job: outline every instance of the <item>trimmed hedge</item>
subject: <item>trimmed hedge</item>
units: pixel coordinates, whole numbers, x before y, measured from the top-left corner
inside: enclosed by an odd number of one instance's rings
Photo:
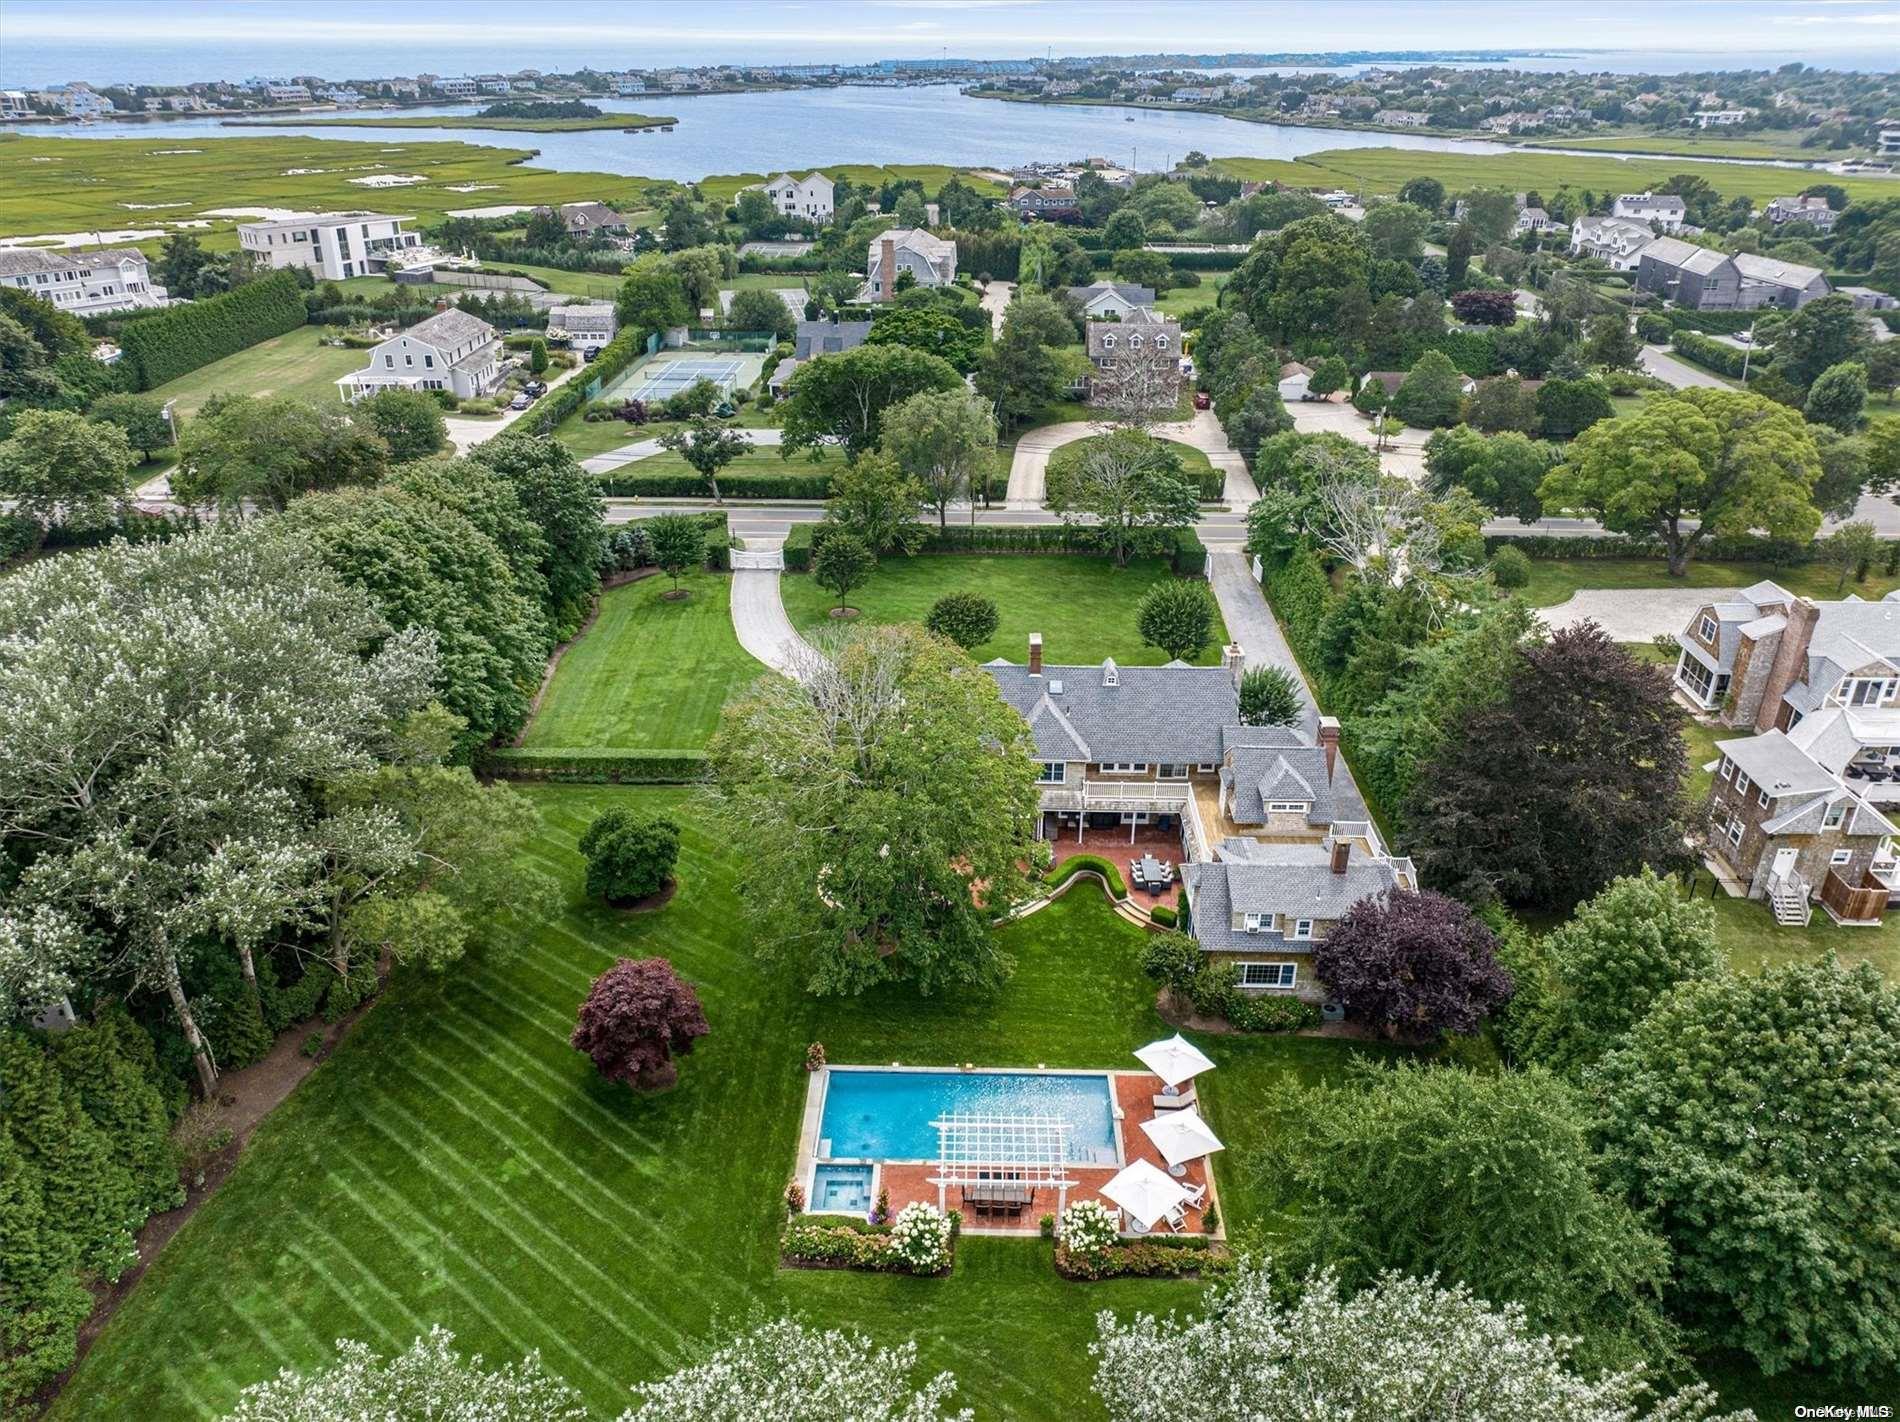
[[[1150,910],[1150,918],[1156,925],[1166,928],[1174,928],[1177,924],[1177,918],[1175,910],[1171,907],[1161,904],[1156,904]]]
[[[558,783],[667,785],[699,783],[709,776],[705,752],[685,749],[643,751],[605,748],[524,749],[512,747],[489,750],[478,764],[481,773],[500,778]]]
[[[301,286],[292,270],[283,270],[221,295],[166,308],[161,314],[129,324],[121,334],[122,361],[136,390],[148,390],[231,354],[306,324],[306,310]]]
[[[1156,1236],[1113,1246],[1099,1257],[1072,1254],[1058,1243],[1055,1252],[1056,1272],[1073,1281],[1095,1281],[1117,1277],[1213,1277],[1231,1272],[1235,1262],[1226,1247],[1205,1236],[1186,1235],[1180,1236]]]
[[[1197,252],[1164,250],[1158,254],[1167,258],[1172,266],[1179,269],[1201,271],[1229,271],[1237,268],[1249,253],[1245,251],[1233,252]]]
[[[1106,556],[1088,537],[1089,530],[1061,525],[951,525],[946,529],[932,528],[918,551],[922,554],[1025,554],[1087,556]],[[1177,530],[1172,551],[1168,553],[1171,569],[1178,577],[1204,576],[1209,553],[1193,528]],[[783,549],[786,571],[808,572],[815,523],[793,523]]]
[[[1084,854],[1071,857],[1053,868],[1044,879],[1050,887],[1060,887],[1080,872],[1091,871],[1101,876],[1106,882],[1111,896],[1118,901],[1128,898],[1128,891],[1122,875],[1117,866],[1110,860],[1092,854]]]
[[[1171,569],[1177,576],[1188,577],[1204,576],[1207,568],[1208,551],[1194,528],[1188,527],[1176,531],[1175,546],[1170,558]]]
[[[827,472],[727,475],[720,478],[719,491],[726,498],[823,501],[831,497],[831,475]],[[602,476],[600,481],[603,494],[610,497],[692,498],[713,496],[710,482],[696,473],[615,473]]]
[[[1708,311],[1672,309],[1664,314],[1675,330],[1734,335],[1749,329],[1761,313],[1757,311]]]
[[[1618,535],[1605,537],[1495,534],[1485,536],[1487,556],[1506,546],[1517,548],[1531,558],[1603,559],[1620,558],[1664,558],[1664,549],[1659,541]],[[1815,543],[1801,544],[1751,535],[1712,539],[1698,549],[1695,556],[1700,560],[1766,562],[1780,566],[1801,566],[1813,561],[1817,552]]]
[[[893,1250],[890,1226],[874,1226],[850,1217],[816,1217],[801,1215],[787,1223],[781,1238],[781,1258],[788,1263],[822,1267],[827,1266],[869,1271],[911,1274],[919,1272]],[[957,1234],[953,1229],[950,1250],[954,1260]],[[939,1277],[950,1272],[948,1268],[926,1277]]]
[[[1675,352],[1693,362],[1724,376],[1737,379],[1742,376],[1748,353],[1695,331],[1678,329],[1672,337],[1671,346]]]
[[[622,331],[601,350],[593,362],[585,366],[540,402],[524,423],[532,434],[547,435],[560,423],[587,403],[586,387],[595,379],[600,379],[603,388],[644,354],[649,332],[629,328]]]
[[[793,523],[790,528],[782,550],[784,565],[787,571],[809,572],[813,535],[818,525],[814,523]]]

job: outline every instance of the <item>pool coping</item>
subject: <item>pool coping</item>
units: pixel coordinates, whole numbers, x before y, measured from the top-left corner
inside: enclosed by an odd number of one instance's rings
[[[883,1065],[867,1063],[831,1064],[810,1071],[791,1181],[803,1190],[808,1214],[846,1218],[865,1218],[856,1212],[813,1209],[816,1170],[820,1165],[871,1166],[871,1201],[876,1202],[886,1164],[935,1166],[936,1159],[923,1160],[820,1156],[818,1150],[824,1109],[832,1072],[912,1073],[938,1075],[1087,1076],[1105,1078],[1109,1083],[1109,1107],[1116,1159],[1112,1168],[1118,1170],[1129,1164],[1124,1113],[1114,1084],[1121,1077],[1153,1077],[1153,1072],[1103,1068],[1049,1067],[1041,1063],[1033,1067],[990,1067],[971,1064],[917,1065],[894,1062]],[[1039,1238],[1038,1227],[1001,1227],[977,1224],[965,1219],[961,1233],[1019,1239]],[[1218,1204],[1219,1194],[1210,1157],[1206,1165],[1209,1204]],[[1225,1220],[1213,1238],[1226,1239]],[[1089,1165],[1072,1168],[1105,1169],[1109,1166]]]

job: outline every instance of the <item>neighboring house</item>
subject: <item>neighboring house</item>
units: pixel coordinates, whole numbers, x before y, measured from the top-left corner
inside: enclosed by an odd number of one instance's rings
[[[1301,363],[1293,362],[1281,365],[1278,381],[1278,393],[1283,402],[1306,400],[1309,396],[1309,383],[1313,372],[1311,368]]]
[[[1816,194],[1803,197],[1777,197],[1766,206],[1765,215],[1771,223],[1778,227],[1791,222],[1805,223],[1823,233],[1831,233],[1839,215],[1829,205],[1825,197]]]
[[[1879,923],[1899,881],[1890,842],[1895,826],[1822,759],[1830,753],[1859,780],[1875,768],[1886,777],[1890,746],[1863,747],[1845,723],[1852,713],[1837,711],[1822,713],[1830,722],[1809,735],[1805,725],[1792,735],[1777,730],[1715,744],[1719,759],[1706,808],[1709,847],[1747,887],[1747,897],[1767,900],[1781,924],[1807,924],[1815,897],[1838,923]]]
[[[1691,121],[1695,127],[1705,129],[1709,128],[1734,126],[1746,122],[1752,111],[1744,108],[1715,109],[1699,110],[1692,115]]]
[[[781,215],[820,224],[830,223],[834,214],[834,181],[822,172],[813,171],[802,178],[797,178],[788,173],[781,173],[761,184],[752,185],[753,189],[763,191]]]
[[[1088,286],[1067,288],[1068,295],[1081,309],[1085,319],[1123,319],[1137,309],[1152,307],[1157,296],[1153,288],[1127,283],[1099,282]]]
[[[1820,268],[1743,252],[1732,259],[1742,279],[1741,306],[1747,308],[1770,306],[1786,309],[1796,309],[1829,294],[1831,288]]]
[[[548,340],[565,344],[578,351],[601,348],[611,342],[617,331],[616,309],[609,303],[554,306],[548,309],[546,335]]]
[[[1531,205],[1519,209],[1513,227],[1513,234],[1519,236],[1531,233],[1540,234],[1559,229],[1564,225],[1553,220],[1545,209],[1539,206]]]
[[[1892,128],[1883,127],[1878,134],[1878,151],[1881,157],[1900,157],[1900,127]]]
[[[80,316],[167,305],[167,290],[150,282],[146,255],[135,248],[52,249],[0,248],[0,285],[24,290],[63,311]]]
[[[1179,360],[1182,348],[1181,323],[1150,308],[1135,308],[1120,321],[1093,321],[1086,323],[1086,348],[1089,359],[1098,373],[1113,372],[1123,360],[1147,360],[1162,357],[1169,358],[1169,371],[1179,380]]]
[[[922,228],[906,229],[892,228],[878,235],[869,245],[865,286],[860,294],[859,300],[889,301],[894,298],[898,276],[909,271],[919,286],[934,287],[954,283],[957,266],[957,248],[955,242],[939,238]]]
[[[442,311],[372,348],[366,368],[337,380],[343,400],[352,402],[390,387],[424,390],[445,390],[460,398],[474,398],[489,392],[501,377],[502,342],[495,328],[470,313],[452,309]]]
[[[476,81],[469,78],[438,78],[430,86],[437,92],[450,97],[471,98],[477,96],[478,90]]]
[[[325,214],[307,213],[276,219],[238,224],[240,247],[258,256],[274,269],[292,267],[309,268],[318,279],[336,281],[385,271],[390,259],[423,251],[421,235],[402,229],[414,217],[355,211]]]
[[[868,337],[872,324],[870,320],[854,321],[820,320],[798,322],[795,331],[793,359],[801,362],[821,355],[841,353],[863,344]]]
[[[1375,114],[1375,122],[1388,127],[1424,127],[1429,124],[1430,116],[1428,112],[1382,109]]]
[[[1654,239],[1655,233],[1644,222],[1614,217],[1582,217],[1572,226],[1570,248],[1572,255],[1595,258],[1603,261],[1619,272],[1636,269],[1640,250]]]
[[[84,84],[75,83],[37,92],[34,97],[43,103],[58,107],[70,116],[83,119],[95,118],[117,111],[113,101]]]
[[[271,83],[266,85],[263,91],[266,97],[273,102],[288,103],[305,103],[311,101],[312,95],[308,87],[299,83]]]
[[[1835,294],[1848,296],[1857,310],[1885,310],[1900,307],[1900,299],[1888,293],[1862,286],[1843,286],[1835,289]]]
[[[1369,372],[1360,383],[1361,388],[1367,383],[1376,381],[1384,388],[1388,402],[1395,396],[1407,377],[1407,372],[1380,371]],[[1475,392],[1477,383],[1472,377],[1461,375],[1460,390],[1462,394],[1468,396]]]
[[[570,235],[584,237],[597,233],[624,235],[628,232],[628,221],[623,215],[600,202],[562,203],[558,209],[539,207],[534,210],[542,214],[556,212]]]
[[[1073,188],[1051,185],[1037,188],[1019,187],[1012,191],[1007,200],[1009,207],[1021,217],[1036,217],[1071,212],[1077,210],[1077,201]]]
[[[1658,237],[1638,252],[1636,288],[1676,302],[1685,308],[1701,310],[1737,309],[1741,302],[1742,277],[1734,261],[1725,254],[1672,237]]]
[[[1650,224],[1655,230],[1664,233],[1672,233],[1680,229],[1686,220],[1686,205],[1679,195],[1644,192],[1618,195],[1612,205],[1612,216]]]
[[[0,121],[22,119],[32,117],[34,113],[31,101],[23,90],[2,90],[0,94]]]

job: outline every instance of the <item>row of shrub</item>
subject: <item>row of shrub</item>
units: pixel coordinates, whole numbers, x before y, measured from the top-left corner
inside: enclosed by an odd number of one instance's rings
[[[914,1204],[906,1208],[896,1224],[871,1224],[851,1216],[793,1216],[781,1235],[781,1259],[788,1264],[934,1276],[946,1275],[953,1267],[955,1242],[961,1230],[961,1213],[953,1209],[940,1216],[934,1206]],[[922,1233],[913,1257],[906,1254],[906,1235],[914,1228]]]
[[[1128,896],[1128,889],[1118,866],[1108,859],[1096,855],[1082,854],[1071,857],[1052,867],[1045,877],[1045,883],[1054,888],[1065,884],[1079,873],[1091,872],[1101,877],[1112,897],[1117,900],[1125,900]]]
[[[709,776],[705,752],[686,749],[639,750],[580,748],[535,749],[510,747],[488,750],[477,766],[481,773],[500,778],[557,783],[600,784],[689,784],[703,781]]]
[[[1234,1259],[1225,1245],[1203,1236],[1155,1236],[1111,1246],[1104,1250],[1085,1253],[1070,1251],[1058,1242],[1054,1255],[1056,1271],[1070,1280],[1093,1281],[1119,1277],[1175,1278],[1209,1278],[1227,1274],[1234,1268]]]
[[[1487,535],[1485,541],[1487,556],[1504,547],[1513,547],[1533,559],[1591,559],[1664,558],[1665,550],[1658,540],[1619,535],[1598,537],[1508,533]],[[1701,546],[1697,555],[1700,559],[1716,561],[1757,561],[1785,567],[1809,564],[1816,556],[1816,545],[1749,534],[1714,538]]]
[[[603,389],[645,353],[649,334],[645,329],[626,328],[600,350],[590,367],[567,381],[542,399],[526,421],[530,433],[544,436],[588,402],[587,387],[597,381]]]
[[[719,478],[719,492],[723,497],[741,499],[773,499],[820,502],[831,499],[834,468],[789,461],[784,472],[727,474]],[[693,498],[713,496],[712,482],[697,473],[684,471],[640,474],[638,465],[600,477],[602,492],[607,497]],[[1007,474],[990,476],[987,497],[1000,501],[1007,493]]]
[[[630,521],[608,529],[606,554],[602,564],[602,573],[634,570],[654,566],[650,539],[646,535],[646,526],[664,515],[655,515]],[[706,535],[706,567],[713,571],[730,571],[731,540],[727,513],[722,510],[704,510],[691,515],[700,525]]]
[[[1193,937],[1184,932],[1161,932],[1150,937],[1142,949],[1142,972],[1201,1016],[1222,1018],[1238,1030],[1252,1032],[1284,1032],[1317,1026],[1322,1017],[1318,1006],[1295,997],[1248,993],[1239,986],[1239,970],[1233,963],[1213,960]]]
[[[1088,528],[1061,525],[950,525],[946,528],[932,528],[918,552],[924,554],[1042,554],[1105,556]],[[1208,550],[1192,527],[1175,531],[1172,550],[1168,555],[1172,571],[1183,578],[1205,575]],[[814,523],[793,524],[783,549],[786,570],[797,572],[809,571]]]
[[[120,338],[124,366],[134,389],[148,390],[219,359],[306,324],[306,310],[300,285],[294,272],[286,269],[218,296],[165,308],[159,315],[127,325]]]
[[[1671,347],[1676,353],[1701,366],[1731,378],[1741,378],[1749,353],[1695,331],[1678,329],[1671,338]]]
[[[412,326],[436,313],[432,302],[391,308],[358,303],[318,308],[308,312],[308,324],[328,326],[346,326],[364,323],[381,324],[392,323],[401,327]]]
[[[1762,313],[1754,310],[1723,311],[1719,310],[1696,310],[1671,308],[1661,314],[1675,330],[1734,335],[1749,329]]]
[[[63,523],[44,525],[30,515],[0,513],[0,566],[43,548],[72,548],[97,546],[119,538],[132,542],[162,541],[197,527],[199,521],[189,513],[155,514],[128,509],[109,522],[79,527]]]

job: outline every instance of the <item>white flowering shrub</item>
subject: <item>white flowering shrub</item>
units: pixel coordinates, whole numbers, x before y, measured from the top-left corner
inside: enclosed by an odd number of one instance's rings
[[[789,1318],[780,1318],[733,1339],[702,1362],[656,1382],[634,1385],[639,1404],[619,1422],[729,1422],[755,1418],[790,1422],[970,1422],[972,1412],[945,1410],[956,1383],[951,1373],[940,1374],[918,1388],[908,1381],[916,1365],[916,1343],[880,1349],[862,1335],[812,1330]]]
[[[1101,1256],[1119,1240],[1119,1220],[1116,1212],[1097,1200],[1084,1199],[1071,1204],[1063,1211],[1057,1226],[1057,1241],[1071,1253],[1087,1256]]]
[[[1747,1411],[1714,1418],[1715,1396],[1701,1385],[1645,1404],[1649,1385],[1638,1369],[1586,1379],[1567,1366],[1573,1341],[1531,1333],[1520,1306],[1493,1307],[1464,1290],[1389,1273],[1347,1301],[1330,1273],[1308,1277],[1298,1301],[1289,1307],[1274,1302],[1268,1268],[1247,1264],[1199,1318],[1159,1320],[1146,1313],[1124,1323],[1105,1310],[1097,1316],[1095,1385],[1112,1422],[1229,1422],[1236,1418],[1323,1417],[1329,1422],[1426,1422],[1454,1415],[1462,1422],[1522,1422],[1530,1418],[1588,1422],[1754,1422]]]
[[[952,1232],[949,1217],[934,1205],[922,1200],[906,1205],[893,1222],[890,1238],[891,1252],[906,1262],[913,1272],[925,1274],[938,1272],[949,1265]]]
[[[426,1418],[431,1422],[587,1422],[589,1415],[578,1394],[543,1370],[538,1353],[530,1352],[520,1363],[492,1371],[485,1368],[479,1354],[465,1359],[453,1349],[453,1334],[438,1326],[404,1353],[385,1361],[360,1341],[338,1340],[336,1365],[306,1376],[285,1369],[276,1379],[247,1388],[226,1422],[363,1422],[367,1419]]]

